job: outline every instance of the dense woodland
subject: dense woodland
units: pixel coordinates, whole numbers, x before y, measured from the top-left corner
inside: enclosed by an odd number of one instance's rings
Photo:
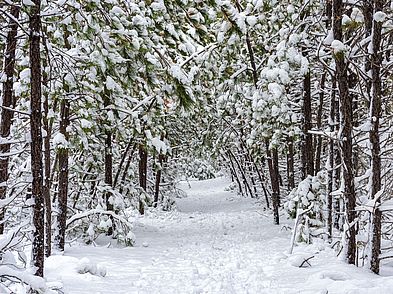
[[[0,185],[0,264],[0,293],[13,283],[28,283],[36,292],[35,278],[23,270],[33,267],[36,276],[43,276],[44,259],[55,251],[64,251],[66,243],[77,241],[91,243],[98,234],[106,234],[131,247],[135,239],[132,229],[132,217],[153,209],[170,210],[181,193],[175,185],[179,179],[212,177],[220,170],[230,174],[235,191],[245,196],[259,199],[264,208],[271,210],[275,225],[288,215],[296,219],[293,241],[311,243],[314,238],[326,239],[348,263],[368,268],[378,275],[381,261],[393,256],[392,143],[393,60],[393,3],[389,0],[291,0],[211,0],[207,1],[171,0],[56,0],[0,0],[0,94],[1,98]],[[24,253],[29,247],[32,251],[31,259]]]

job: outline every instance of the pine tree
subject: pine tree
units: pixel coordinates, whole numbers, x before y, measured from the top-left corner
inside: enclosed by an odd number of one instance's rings
[[[372,227],[371,247],[372,249],[370,267],[373,272],[379,274],[380,262],[379,257],[381,250],[381,228],[382,214],[378,206],[379,206],[382,189],[381,180],[381,159],[380,136],[380,120],[382,112],[381,104],[381,76],[380,78],[382,61],[381,47],[382,29],[382,21],[378,18],[378,14],[382,14],[385,2],[382,0],[375,0],[373,3],[373,16],[374,14],[371,37],[372,36],[371,44],[372,48],[370,56],[371,72],[371,88],[370,115],[370,119],[372,126],[370,131],[371,155],[371,187],[370,196],[375,202],[374,209],[370,226]]]
[[[20,9],[19,5],[10,5],[10,14],[12,17],[9,21],[9,30],[7,36],[4,63],[4,71],[6,78],[3,84],[2,109],[1,108],[0,137],[7,140],[9,136],[14,115],[13,109],[16,105],[16,99],[13,93],[13,88],[15,64],[15,57],[17,46],[17,35],[18,27],[17,20],[19,19]],[[0,146],[0,155],[3,155],[0,159],[0,200],[4,200],[6,197],[9,163],[9,154],[7,154],[10,150],[10,144],[6,143],[2,143]],[[3,234],[4,230],[4,212],[5,208],[2,207],[0,213],[0,234]]]
[[[31,80],[31,98],[30,102],[31,110],[30,120],[31,136],[31,158],[32,186],[32,198],[34,202],[33,207],[33,255],[32,253],[33,264],[36,268],[35,274],[42,277],[44,273],[44,210],[43,187],[43,173],[42,150],[42,133],[41,93],[42,80],[40,51],[41,43],[41,0],[33,0],[34,5],[30,7],[30,33],[29,37],[30,43],[30,58]]]

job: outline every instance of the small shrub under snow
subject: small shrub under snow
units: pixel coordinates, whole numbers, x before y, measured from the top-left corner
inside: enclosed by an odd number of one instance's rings
[[[107,272],[106,267],[102,265],[92,262],[87,258],[82,258],[79,262],[77,268],[77,272],[81,274],[89,273],[93,275],[104,277],[106,276]]]
[[[324,226],[323,220],[324,220],[323,214],[326,204],[326,190],[327,186],[326,179],[327,177],[326,172],[320,172],[315,176],[308,176],[306,179],[299,183],[298,187],[292,190],[289,195],[287,202],[283,205],[291,218],[295,219],[297,215],[303,215],[299,221],[295,241],[310,243],[311,231],[316,231]]]

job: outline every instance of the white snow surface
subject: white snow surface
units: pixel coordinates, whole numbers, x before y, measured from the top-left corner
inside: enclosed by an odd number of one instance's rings
[[[230,183],[225,177],[211,180],[190,182],[191,189],[187,183],[182,183],[181,187],[189,197],[177,199],[178,212],[149,213],[136,221],[134,233],[137,239],[135,247],[120,248],[101,246],[88,246],[76,245],[67,248],[64,256],[57,255],[47,259],[45,272],[48,284],[58,285],[62,281],[64,293],[80,294],[85,293],[147,293],[267,293],[271,294],[278,293],[392,293],[393,286],[392,267],[385,266],[380,277],[364,269],[346,264],[336,258],[336,252],[323,242],[308,245],[296,246],[293,255],[288,254],[291,232],[273,224],[271,215],[263,210],[254,200],[238,196],[225,189]],[[86,268],[104,268],[106,274],[93,274],[88,271],[81,271],[81,263]],[[299,269],[304,259],[310,263]],[[294,221],[285,221],[291,226]]]
[[[373,17],[376,22],[384,22],[387,16],[384,12],[380,11],[376,11],[378,12],[375,12],[374,17]]]
[[[333,40],[331,44],[331,46],[335,54],[342,52],[344,52],[348,49],[347,48],[340,40]]]

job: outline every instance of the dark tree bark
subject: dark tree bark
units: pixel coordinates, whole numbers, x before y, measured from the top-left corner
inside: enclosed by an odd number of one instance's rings
[[[303,78],[303,103],[302,107],[303,119],[303,130],[301,150],[302,152],[302,178],[305,179],[309,175],[314,176],[314,147],[312,134],[308,133],[312,128],[312,108],[311,85],[311,73],[309,68]],[[300,17],[304,22],[303,26],[302,24],[303,30],[306,26],[306,20],[309,15],[309,5],[305,6],[300,15]],[[305,58],[309,59],[309,55],[307,45],[304,45],[302,49],[302,54]]]
[[[4,65],[4,72],[6,77],[7,77],[3,84],[3,91],[1,117],[0,134],[1,138],[8,139],[14,114],[14,112],[8,108],[14,108],[16,103],[14,94],[13,93],[14,73],[15,65],[15,57],[17,38],[16,40],[18,26],[15,20],[19,18],[20,7],[17,5],[12,5],[10,9],[10,13],[14,19],[10,19],[9,26],[9,30],[7,35]],[[0,155],[4,154],[6,157],[0,157],[0,200],[5,199],[7,186],[9,159],[7,154],[10,150],[10,144],[2,144],[0,147]],[[0,210],[0,236],[4,231],[4,218],[5,208]]]
[[[328,237],[330,242],[332,241],[333,231],[333,197],[332,193],[336,186],[335,184],[336,180],[334,176],[335,156],[338,152],[335,152],[335,144],[334,140],[330,137],[328,148],[328,160],[329,164],[328,173],[328,182],[327,205],[327,225]],[[333,90],[331,91],[330,98],[329,123],[329,130],[332,135],[335,130],[335,121],[336,113],[338,110],[336,107],[336,83],[335,78],[336,77],[332,76],[332,86]],[[325,22],[327,30],[332,28],[332,0],[327,0],[325,6]],[[324,74],[326,75],[326,71]]]
[[[228,156],[231,166],[230,164],[232,172],[232,173],[235,178],[238,185],[239,191],[240,194],[243,195],[243,192],[241,182],[238,176],[234,163],[232,159],[231,153],[228,150],[227,152]]]
[[[68,146],[64,146],[58,150],[57,155],[59,173],[58,176],[58,196],[57,200],[59,213],[57,219],[58,233],[55,237],[55,241],[57,249],[64,252],[65,242],[65,238],[67,215],[68,200],[69,166],[68,167],[69,151]],[[67,129],[70,123],[70,102],[63,98],[60,104],[60,124],[59,131],[63,136],[68,143],[69,137]],[[64,34],[65,46],[67,49],[71,49],[71,45],[68,41],[69,34],[67,28],[64,26]],[[48,197],[50,200],[50,188],[51,182],[46,175],[46,179],[48,188]],[[66,93],[69,93],[69,85],[63,80],[63,88]],[[48,169],[48,175],[50,174],[50,156],[45,168]],[[52,129],[52,123],[48,129],[48,137]],[[49,150],[49,137],[45,141],[45,145],[47,144]],[[54,104],[54,109],[56,109],[57,103],[57,98]]]
[[[273,149],[271,151],[269,145],[270,145],[268,140],[265,140],[266,152],[268,160],[268,164],[271,182],[272,192],[272,202],[273,210],[274,224],[279,225],[279,216],[280,196],[279,180],[278,161],[278,153],[277,149]]]
[[[121,180],[121,183],[119,191],[120,195],[123,192],[125,181],[128,174],[128,172],[132,159],[134,152],[135,152],[138,145],[135,143],[134,143],[132,148],[128,156],[128,157],[123,173]]]
[[[325,23],[327,28],[331,28],[332,16],[332,1],[334,0],[326,0],[325,7]]]
[[[371,63],[372,89],[370,105],[371,109],[371,119],[372,127],[369,134],[370,135],[371,151],[371,169],[372,173],[371,198],[374,199],[377,197],[377,193],[381,191],[381,172],[380,141],[379,132],[380,118],[382,113],[381,104],[381,80],[380,73],[382,61],[381,45],[382,31],[382,22],[378,22],[374,20],[373,22],[372,39],[372,53],[370,57]],[[373,215],[372,224],[372,250],[370,268],[374,273],[378,274],[380,269],[380,260],[379,258],[381,250],[381,222],[382,214],[378,206],[380,202],[380,197],[375,200],[377,204]],[[379,11],[383,11],[384,0],[374,0],[374,14]]]
[[[147,189],[147,161],[148,157],[147,152],[143,144],[140,144],[139,147],[139,183],[141,188],[146,191]]]
[[[309,175],[314,175],[314,162],[313,157],[314,157],[312,136],[309,132],[312,128],[312,121],[311,98],[311,75],[309,70],[304,77],[303,84],[303,128],[302,151],[302,166],[303,180]]]
[[[253,195],[252,190],[247,180],[245,172],[243,168],[243,167],[239,161],[235,156],[231,150],[228,150],[229,155],[230,155],[236,164],[239,171],[243,180],[244,188],[245,188],[246,196],[250,195],[251,198],[253,198]]]
[[[144,145],[140,143],[139,148],[139,183],[141,188],[146,192],[147,190],[147,168],[148,154],[146,149]],[[144,215],[144,203],[140,198],[139,203],[139,210],[140,214]]]
[[[287,177],[288,182],[287,184],[289,192],[295,188],[295,181],[294,162],[294,147],[293,140],[292,138],[288,138],[288,144],[287,163]]]
[[[254,173],[251,167],[251,165],[249,165],[249,175],[253,189],[253,196],[254,198],[258,198],[258,192],[256,186],[256,182],[254,177]]]
[[[158,157],[158,168],[156,172],[155,185],[154,203],[154,207],[157,207],[159,199],[160,185],[161,181],[163,164],[165,155],[161,152],[160,153]],[[164,136],[162,133],[161,138],[161,140],[164,140]]]
[[[42,125],[41,102],[41,68],[40,51],[41,21],[40,16],[41,4],[41,0],[33,0],[34,6],[31,6],[29,27],[30,25],[30,58],[31,80],[31,98],[30,102],[31,112],[30,118],[31,132],[31,161],[32,183],[32,196],[34,200],[33,211],[33,222],[34,230],[33,234],[32,255],[33,264],[36,269],[35,275],[42,277],[44,272],[44,215],[43,182],[42,142],[42,133],[41,129]]]
[[[250,155],[248,151],[246,146],[245,146],[242,144],[244,143],[240,144],[240,150],[241,154],[244,154],[244,168],[246,176],[250,179],[253,192],[251,195],[252,198],[258,198],[258,193],[256,185],[255,176],[254,178],[255,173],[253,170],[252,160]],[[241,135],[243,138],[243,128],[241,131]]]
[[[112,144],[112,131],[110,130],[106,130],[105,133],[106,138],[105,141],[105,183],[108,187],[112,187],[113,185],[113,176],[112,172],[113,168]],[[108,191],[105,194],[106,207],[108,211],[113,211],[114,209],[113,203],[111,201],[112,192]],[[112,216],[111,217],[112,223],[112,227],[109,228],[107,233],[108,235],[112,235],[114,231],[114,220]]]
[[[158,161],[159,165],[158,169],[156,173],[155,186],[154,203],[154,207],[157,207],[159,199],[160,186],[162,174],[163,162],[164,158],[164,154],[159,154]]]
[[[112,143],[112,139],[113,135],[111,127],[106,120],[104,124],[105,132],[104,130],[105,138],[104,161],[105,162],[104,171],[104,181],[107,188],[113,188],[113,164]],[[112,196],[112,192],[107,190],[104,194],[104,198],[106,205],[106,209],[109,211],[114,211],[114,206],[111,200]],[[103,97],[104,107],[108,107],[111,103],[111,94],[105,86],[104,91]],[[112,226],[107,230],[107,235],[113,235],[115,228],[114,220],[113,216],[109,216],[112,222]]]
[[[280,192],[280,185],[282,185],[282,178],[279,172],[279,159],[278,152],[277,148],[273,148],[275,149],[272,149],[273,165],[273,166],[276,176],[277,180],[278,178],[277,184],[275,188],[277,196],[277,201],[279,207],[281,205]]]
[[[262,189],[264,194],[266,205],[267,208],[270,208],[268,193],[267,193],[264,182],[265,181],[264,177],[263,172],[260,171],[257,165],[253,159],[252,160],[254,167],[257,172],[258,178],[260,182],[261,186]]]
[[[123,153],[122,156],[121,160],[117,169],[117,171],[114,179],[113,186],[116,187],[118,182],[119,177],[121,173],[122,168],[126,158],[129,153],[130,150],[133,144],[132,145],[133,140],[131,139],[127,145],[126,148]]]
[[[113,181],[112,178],[112,167],[113,163],[112,150],[112,132],[110,131],[106,131],[105,133],[106,137],[105,142],[105,182],[108,186],[112,186]],[[107,209],[109,210],[113,210],[113,205],[109,200],[111,193],[106,193],[106,201]]]
[[[349,94],[348,87],[347,64],[346,64],[344,52],[336,52],[334,55],[336,66],[336,77],[338,85],[339,93],[342,130],[340,141],[341,145],[341,154],[343,161],[344,195],[346,210],[346,221],[349,226],[347,234],[346,257],[348,263],[355,264],[356,258],[356,235],[355,226],[353,225],[356,215],[355,211],[356,199],[354,183],[352,144],[352,102]],[[342,0],[333,0],[333,35],[335,40],[343,41],[342,27],[343,4]]]
[[[257,68],[255,62],[254,53],[249,35],[248,31],[246,34],[246,41],[247,49],[249,54],[251,67],[252,69],[252,75],[254,87],[257,88],[258,79]]]
[[[74,210],[79,199],[83,189],[85,189],[85,183],[87,178],[93,167],[93,165],[89,165],[89,166],[86,172],[83,176],[80,184],[79,187],[78,193],[76,195],[73,201],[72,209],[73,208]]]
[[[56,237],[56,246],[59,251],[64,251],[65,241],[65,237],[67,214],[68,192],[68,175],[69,171],[68,162],[68,146],[58,149],[59,178],[58,179],[58,206],[59,212],[57,220],[58,222],[58,234]],[[64,137],[67,142],[69,138],[67,130],[69,123],[69,102],[63,98],[60,105],[60,113],[61,117],[60,126],[60,132]]]

